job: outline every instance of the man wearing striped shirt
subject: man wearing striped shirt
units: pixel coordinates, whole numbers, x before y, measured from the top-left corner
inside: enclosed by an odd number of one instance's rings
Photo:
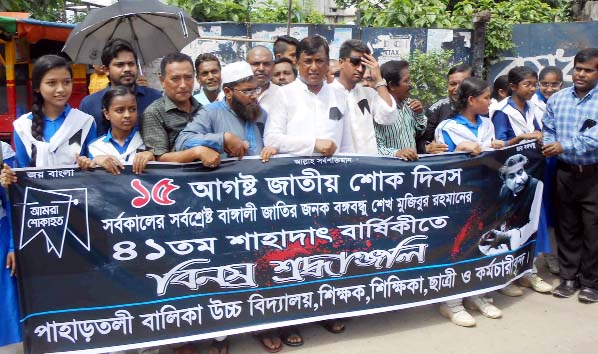
[[[574,58],[573,86],[559,91],[549,98],[543,122],[543,154],[547,157],[558,156],[556,179],[555,178],[556,230],[561,282],[552,295],[559,297],[571,297],[582,286],[578,297],[579,301],[585,303],[598,302],[598,238],[596,234],[598,223],[598,144],[598,48],[589,48],[578,52]]]
[[[384,63],[381,67],[382,76],[387,83],[389,92],[397,103],[399,114],[398,120],[394,124],[388,125],[382,125],[374,122],[378,151],[379,155],[394,156],[410,161],[417,160],[416,143],[415,137],[425,130],[427,122],[423,107],[420,101],[410,98],[409,94],[412,88],[412,84],[410,80],[409,66],[406,61],[391,61]]]

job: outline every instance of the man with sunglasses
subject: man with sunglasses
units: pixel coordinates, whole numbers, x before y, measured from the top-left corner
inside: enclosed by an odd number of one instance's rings
[[[200,146],[207,147],[220,153],[222,158],[233,157],[241,159],[246,155],[261,155],[264,162],[276,153],[276,149],[264,148],[262,137],[267,114],[260,106],[258,102],[258,97],[262,90],[258,85],[251,67],[247,62],[242,61],[227,65],[222,70],[222,82],[225,99],[209,104],[196,114],[193,119],[178,136],[176,140],[176,151],[184,151]]]
[[[339,67],[340,75],[331,85],[345,93],[348,106],[348,116],[351,126],[352,138],[356,153],[372,155],[377,155],[378,151],[375,137],[374,122],[385,125],[392,124],[398,119],[398,112],[396,104],[389,92],[381,73],[379,64],[371,54],[370,50],[365,43],[359,40],[352,39],[344,42],[341,46],[339,52],[340,56]],[[372,78],[375,83],[374,88],[365,87],[360,84],[367,66],[370,70]]]
[[[325,156],[330,156],[336,153],[348,153],[353,152],[353,147],[350,123],[346,116],[347,110],[346,99],[343,93],[326,83],[326,75],[328,70],[329,52],[329,45],[322,36],[310,36],[300,41],[297,51],[299,76],[297,80],[281,88],[281,96],[276,105],[271,111],[267,121],[264,139],[266,145],[278,149],[280,153],[309,156],[315,153],[319,153]]]

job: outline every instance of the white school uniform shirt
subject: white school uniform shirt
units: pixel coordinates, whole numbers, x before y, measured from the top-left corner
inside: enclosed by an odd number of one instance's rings
[[[346,98],[348,111],[347,116],[350,122],[353,145],[356,153],[371,155],[378,155],[378,151],[375,134],[374,121],[379,124],[386,125],[394,124],[399,117],[399,112],[395,100],[391,97],[392,104],[388,105],[380,96],[375,89],[357,84],[353,89],[347,90],[337,79],[330,85],[344,93]]]
[[[270,85],[268,89],[262,92],[258,98],[259,106],[267,112],[269,117],[272,108],[276,105],[278,100],[280,100],[281,95],[280,91],[281,87],[270,82]]]
[[[312,93],[300,78],[293,82],[280,88],[281,96],[279,101],[272,108],[265,126],[264,145],[278,149],[279,153],[311,156],[314,152],[316,139],[330,139],[337,145],[336,153],[350,153],[354,152],[352,140],[350,122],[347,116],[347,107],[346,98],[343,93],[324,82],[322,87],[317,94]]]
[[[35,145],[37,150],[36,167],[52,167],[68,165],[72,165],[74,162],[75,155],[80,153],[89,132],[95,121],[92,116],[73,108],[69,112],[64,122],[48,142],[36,140],[32,135],[31,131],[32,121],[29,117],[30,113],[26,113],[14,121],[13,125],[15,130],[25,147],[27,153],[31,158],[32,146]]]
[[[489,118],[478,116],[479,119],[481,119],[481,123],[478,128],[477,136],[466,126],[458,122],[456,118],[461,116],[456,116],[455,118],[444,120],[438,125],[435,131],[435,139],[438,143],[445,144],[443,131],[449,135],[456,148],[460,143],[467,142],[477,142],[485,152],[487,150],[492,150],[491,143],[495,138],[494,126],[492,122]]]
[[[530,101],[534,106],[533,105],[534,110],[533,111],[536,121],[541,129],[543,125],[543,118],[546,111],[546,102],[539,98],[537,94],[534,94],[530,100]]]
[[[530,133],[535,131],[534,121],[535,119],[535,105],[530,100],[526,101],[528,108],[524,115],[520,111],[509,104],[509,99],[501,101],[502,104],[498,110],[499,110],[506,114],[508,118],[515,135],[518,136],[526,133]]]
[[[142,138],[138,130],[136,130],[124,153],[120,153],[107,137],[107,134],[102,136],[91,143],[88,148],[91,156],[95,157],[103,155],[108,155],[119,159],[123,163],[132,162],[137,151],[140,150],[145,150],[145,146],[143,143]]]

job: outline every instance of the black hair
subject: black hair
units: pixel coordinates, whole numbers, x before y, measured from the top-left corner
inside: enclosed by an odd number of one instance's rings
[[[274,54],[280,54],[284,53],[287,49],[289,45],[294,45],[292,46],[298,47],[299,46],[299,42],[296,38],[289,36],[284,35],[277,37],[277,38],[274,43],[273,50]]]
[[[499,170],[499,175],[502,181],[505,181],[506,177],[506,172],[508,168],[516,165],[522,163],[525,165],[529,162],[528,158],[524,155],[520,154],[515,154],[517,155],[510,156]]]
[[[122,85],[117,86],[110,86],[107,91],[103,94],[101,105],[102,103],[102,109],[108,111],[111,103],[114,98],[121,96],[125,96],[129,94],[135,96],[134,91],[130,87]]]
[[[483,94],[485,90],[489,87],[488,83],[486,81],[476,77],[472,77],[464,79],[459,86],[457,94],[458,96],[457,100],[454,105],[454,113],[460,113],[467,108],[467,102],[469,97],[477,97]]]
[[[370,54],[371,52],[369,48],[363,41],[355,39],[350,39],[343,42],[339,50],[339,58],[346,58],[350,56],[351,51],[355,51],[357,52]]]
[[[51,70],[59,68],[66,68],[69,72],[72,79],[73,73],[71,67],[63,57],[55,55],[44,55],[36,60],[32,69],[32,80],[31,78],[33,95],[32,100],[32,116],[33,116],[31,128],[32,136],[39,141],[43,141],[44,119],[43,107],[44,103],[44,99],[39,90],[40,88],[43,77]],[[37,151],[35,145],[32,145],[30,168],[36,166]]]
[[[194,64],[191,58],[191,57],[186,54],[178,52],[174,53],[171,53],[167,55],[161,60],[160,67],[160,72],[162,77],[164,78],[166,74],[166,66],[171,63],[175,62],[179,63],[184,62],[188,62],[194,68]]]
[[[101,101],[102,109],[106,111],[109,111],[110,104],[115,97],[124,96],[130,94],[136,97],[134,92],[131,87],[121,85],[117,86],[110,86],[103,96]],[[102,124],[106,132],[110,129],[110,123],[107,119],[103,119]],[[103,111],[101,115],[104,115]]]
[[[113,59],[117,57],[119,53],[124,51],[133,53],[136,63],[137,61],[137,55],[132,46],[129,42],[123,39],[115,38],[108,41],[105,45],[102,51],[101,57],[101,61],[104,66],[108,67]]]
[[[538,74],[537,76],[537,72],[528,67],[524,66],[519,66],[510,70],[507,75],[508,75],[508,80],[509,84],[518,85],[521,81],[525,80],[529,75],[534,76],[537,80]]]
[[[298,72],[296,67],[290,59],[285,57],[279,57],[281,58],[276,58],[274,61],[274,67],[276,64],[283,63],[287,63],[291,65],[293,73],[294,73],[296,79],[297,75],[298,77]]]
[[[215,61],[218,65],[219,69],[221,69],[221,65],[219,60],[214,54],[208,53],[203,53],[198,56],[195,60],[195,70],[198,74],[199,70],[199,66],[204,62]]]
[[[305,53],[307,55],[313,55],[317,53],[320,48],[324,48],[326,56],[326,60],[330,59],[329,58],[329,46],[325,38],[318,35],[306,37],[300,41],[297,47],[296,58],[299,59],[301,53]]]
[[[231,89],[234,89],[237,85],[248,82],[252,81],[254,78],[254,76],[253,75],[231,82],[227,83],[223,83],[223,88],[227,87]]]
[[[574,65],[578,63],[584,63],[596,58],[598,58],[598,48],[587,48],[580,51],[575,55],[574,60]]]
[[[540,81],[541,80],[548,74],[552,73],[556,75],[558,80],[562,82],[563,80],[563,73],[561,69],[555,66],[545,66],[540,72],[538,76]]]
[[[501,100],[502,98],[499,94],[499,90],[502,90],[506,92],[509,97],[511,95],[511,91],[508,80],[508,76],[506,74],[500,76],[496,78],[493,84],[492,97],[493,98],[497,100]]]
[[[474,71],[472,66],[466,63],[462,63],[454,66],[449,69],[447,76],[447,78],[452,75],[456,73],[468,73],[471,75],[469,76],[474,76]]]
[[[381,68],[381,73],[383,78],[387,81],[388,85],[392,84],[399,85],[401,78],[401,72],[405,69],[409,68],[409,63],[404,60],[391,60],[381,65],[380,70]]]

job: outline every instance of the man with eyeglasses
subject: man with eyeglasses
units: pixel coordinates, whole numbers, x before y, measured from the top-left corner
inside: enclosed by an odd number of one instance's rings
[[[332,87],[326,83],[326,74],[328,70],[329,46],[325,39],[319,36],[313,36],[302,39],[297,49],[299,78],[292,83],[281,88],[281,96],[277,104],[271,111],[267,121],[264,139],[266,145],[276,148],[281,153],[310,156],[315,153],[319,153],[325,156],[330,156],[336,153],[348,153],[353,152],[353,147],[350,123],[346,116],[347,110],[346,99],[342,92]]]
[[[143,113],[141,125],[141,133],[145,146],[153,151],[156,161],[167,162],[190,162],[198,160],[209,166],[215,166],[219,164],[219,154],[208,148],[202,147],[183,152],[175,152],[174,148],[176,136],[192,119],[195,114],[200,110],[201,106],[192,96],[195,76],[193,62],[189,56],[181,53],[174,53],[166,56],[162,59],[160,67],[160,78],[164,91],[164,95],[152,103]]]
[[[262,91],[258,98],[258,101],[261,107],[269,114],[272,107],[280,97],[280,87],[272,83],[271,82],[274,63],[273,56],[269,49],[264,46],[258,45],[249,50],[247,54],[247,61],[250,65],[253,71],[255,80]]]
[[[344,42],[341,46],[339,52],[339,66],[340,76],[330,85],[345,93],[348,106],[348,112],[347,117],[350,121],[354,148],[356,153],[371,155],[378,155],[374,126],[374,121],[379,124],[392,124],[397,120],[399,115],[396,104],[389,92],[381,73],[379,64],[371,54],[370,50],[365,43],[359,40],[352,39]],[[373,80],[375,84],[374,88],[365,87],[359,84],[365,73],[366,67],[370,69]]]
[[[263,90],[258,85],[251,67],[247,62],[242,61],[227,65],[222,70],[222,80],[225,99],[205,106],[181,132],[176,139],[176,150],[182,152],[199,147],[207,147],[221,154],[221,158],[234,157],[241,159],[246,155],[261,155],[263,161],[268,161],[277,151],[271,148],[265,148],[262,137],[267,114],[259,105],[258,97]]]

